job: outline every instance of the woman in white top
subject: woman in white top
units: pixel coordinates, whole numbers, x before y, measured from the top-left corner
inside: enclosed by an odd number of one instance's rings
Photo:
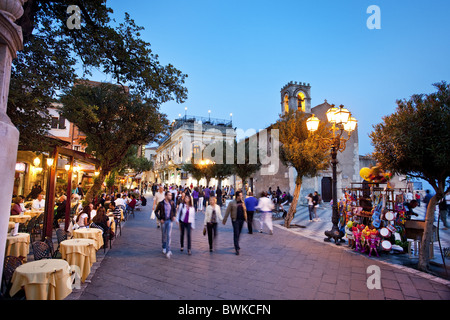
[[[90,215],[91,209],[89,205],[84,207],[82,212],[78,215],[77,220],[76,222],[79,228],[81,228],[89,226],[90,222]]]
[[[261,212],[260,225],[261,223],[260,229],[260,233],[264,232],[263,231],[264,224],[266,224],[270,231],[271,236],[273,233],[272,212],[274,208],[274,204],[271,199],[269,199],[267,192],[263,192],[261,197],[258,202],[258,204],[256,208],[257,209]]]
[[[216,204],[216,197],[211,195],[210,199],[209,204],[206,209],[205,212],[204,226],[207,230],[209,246],[211,253],[213,250],[213,241],[217,236],[217,222],[223,220],[221,212],[220,206]]]
[[[184,237],[185,229],[187,234],[188,250],[188,254],[191,255],[191,229],[195,229],[195,210],[191,196],[185,195],[183,203],[179,205],[177,213],[176,219],[179,223],[180,229],[180,243],[181,247],[180,251],[184,251]]]
[[[312,215],[313,215],[314,208],[313,197],[312,193],[310,193],[306,198],[308,201],[309,217],[310,218],[309,221],[311,222],[313,219]]]

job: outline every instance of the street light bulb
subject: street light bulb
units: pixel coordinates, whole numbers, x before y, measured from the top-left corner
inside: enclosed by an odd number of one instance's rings
[[[332,123],[336,123],[336,112],[340,109],[336,107],[335,108],[333,104],[332,106],[326,113],[326,117],[327,115],[328,122]]]
[[[345,123],[344,124],[344,130],[350,133],[351,132],[353,132],[356,128],[357,124],[357,120],[353,117],[350,117],[348,121]]]
[[[33,161],[34,166],[37,167],[40,165],[40,161],[39,157],[36,157]]]
[[[70,169],[70,164],[67,164],[64,166],[66,171],[69,171]]]
[[[47,158],[47,164],[48,166],[52,166],[53,165],[54,159],[52,158]]]
[[[320,120],[313,114],[310,118],[307,119],[306,124],[308,131],[313,132],[317,131],[319,124]]]
[[[348,109],[344,108],[344,107],[342,104],[336,113],[336,123],[345,125],[348,121],[350,117],[350,113]]]

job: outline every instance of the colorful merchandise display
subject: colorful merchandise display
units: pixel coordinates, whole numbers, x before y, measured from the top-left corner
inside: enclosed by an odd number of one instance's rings
[[[356,251],[366,253],[370,256],[388,252],[393,253],[402,253],[407,251],[408,245],[406,239],[404,223],[405,224],[404,194],[407,190],[390,188],[387,183],[365,181],[364,183],[353,183],[351,188],[345,189],[344,198],[339,202],[340,222],[341,229],[345,234],[348,241],[348,245]],[[381,170],[375,171],[369,168],[370,172],[362,170],[361,175],[367,175],[376,173],[390,178],[390,176]]]

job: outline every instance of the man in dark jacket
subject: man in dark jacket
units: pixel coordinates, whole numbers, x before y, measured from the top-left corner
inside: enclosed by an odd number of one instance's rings
[[[240,248],[239,243],[240,234],[242,229],[243,224],[247,219],[247,212],[246,208],[245,203],[242,198],[242,192],[237,190],[236,195],[236,200],[231,201],[228,206],[222,223],[225,225],[229,215],[231,217],[233,229],[233,236],[236,255],[239,255]]]
[[[176,214],[176,210],[174,202],[172,200],[172,194],[170,191],[166,191],[164,200],[159,202],[155,210],[155,215],[160,222],[161,226],[162,236],[162,244],[163,252],[167,258],[171,257],[172,253],[170,250],[171,237],[172,227],[173,221],[175,221]]]

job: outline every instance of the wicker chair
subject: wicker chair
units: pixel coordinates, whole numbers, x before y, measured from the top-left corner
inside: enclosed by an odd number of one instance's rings
[[[1,288],[1,294],[2,298],[13,298],[9,296],[9,291],[11,287],[12,283],[11,282],[15,269],[24,263],[23,262],[24,257],[6,256],[4,262],[2,281]],[[13,297],[24,298],[24,292],[22,291],[18,293]]]
[[[51,259],[52,258],[50,246],[45,242],[40,241],[36,241],[32,243],[32,244],[34,259],[35,260],[47,259]]]
[[[101,230],[102,230],[102,235],[104,243],[103,248],[105,254],[106,250],[108,241],[109,239],[109,244],[110,248],[112,248],[111,241],[111,233],[110,235],[111,228],[109,228],[106,230],[105,230],[100,226],[92,222],[90,225],[90,228],[97,228]]]
[[[35,238],[35,229],[36,221],[37,217],[35,216],[31,218],[26,225],[26,233],[29,233],[31,238],[31,241],[34,242]]]

